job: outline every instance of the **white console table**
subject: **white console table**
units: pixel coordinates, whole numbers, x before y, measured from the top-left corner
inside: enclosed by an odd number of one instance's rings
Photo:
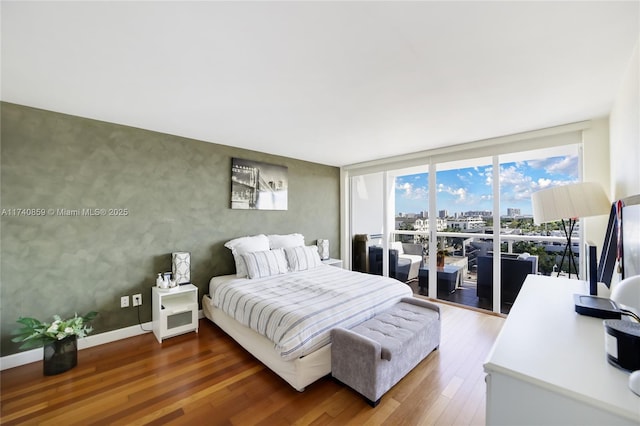
[[[486,420],[489,425],[545,424],[564,425],[603,425],[640,424],[640,399],[628,387],[628,373],[614,367],[606,361],[603,320],[577,314],[574,308],[573,293],[588,294],[588,284],[584,281],[553,277],[529,275],[518,296],[484,366],[487,385],[487,401]]]

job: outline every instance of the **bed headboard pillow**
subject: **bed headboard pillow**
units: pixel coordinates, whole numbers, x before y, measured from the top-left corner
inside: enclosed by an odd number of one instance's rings
[[[261,234],[259,235],[242,237],[231,240],[225,243],[224,246],[230,249],[234,257],[236,268],[236,275],[239,277],[246,277],[248,273],[241,256],[246,253],[256,252],[269,250],[269,241],[265,234]]]
[[[270,235],[266,235],[269,241],[269,246],[271,249],[304,246],[305,244],[303,235],[298,233],[291,233],[293,234],[281,235],[274,234]]]
[[[265,277],[274,275],[283,274],[288,272],[288,266],[283,249],[273,249],[275,250],[270,250],[246,253],[241,255],[241,258],[247,271],[247,274],[250,279]]]
[[[307,246],[289,247],[284,249],[288,262],[290,271],[300,271],[310,269],[322,265],[322,262],[319,255],[317,246],[313,245],[314,246]]]

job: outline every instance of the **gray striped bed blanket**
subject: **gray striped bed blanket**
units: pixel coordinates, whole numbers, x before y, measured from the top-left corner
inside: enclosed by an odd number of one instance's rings
[[[254,279],[226,276],[214,277],[210,283],[210,296],[214,306],[239,322],[274,342],[274,349],[286,361],[309,354],[330,342],[330,330],[337,326],[350,328],[378,314],[405,297],[412,297],[412,292],[409,286],[394,279],[380,276],[355,272],[327,265],[322,265],[312,269]]]

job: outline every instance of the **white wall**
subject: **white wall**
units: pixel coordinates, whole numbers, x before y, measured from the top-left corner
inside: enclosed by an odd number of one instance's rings
[[[583,131],[583,164],[582,177],[584,182],[597,182],[601,184],[609,200],[612,201],[610,179],[611,174],[609,157],[610,153],[609,128],[609,121],[604,117],[603,119],[592,120],[590,128]],[[599,257],[606,231],[609,218],[607,214],[584,219],[583,235],[586,241],[590,241],[596,244]]]
[[[619,199],[640,193],[640,35],[638,41],[614,103],[610,117],[610,146],[611,194],[613,199]]]

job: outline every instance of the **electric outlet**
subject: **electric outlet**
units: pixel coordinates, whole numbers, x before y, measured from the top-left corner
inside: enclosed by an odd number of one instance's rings
[[[132,297],[132,302],[134,307],[142,305],[142,298],[141,294],[134,294]]]
[[[124,308],[129,307],[129,296],[122,296],[121,299],[121,308]]]

